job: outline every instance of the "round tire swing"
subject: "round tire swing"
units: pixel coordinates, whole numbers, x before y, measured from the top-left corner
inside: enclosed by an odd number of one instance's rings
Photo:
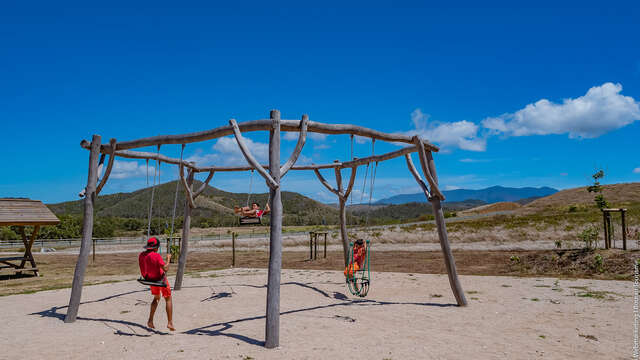
[[[350,241],[349,249],[351,262],[347,270],[347,277],[346,281],[349,290],[352,295],[360,297],[364,297],[368,294],[371,276],[370,275],[370,240],[365,240],[361,246]],[[364,255],[361,267],[357,265],[357,258]]]
[[[345,271],[347,287],[352,295],[360,297],[366,297],[369,291],[371,279],[370,262],[371,243],[369,239],[366,240],[357,240],[356,242],[350,241],[349,246],[349,251],[350,263]],[[375,162],[375,166],[371,166],[367,163],[363,185],[363,189],[361,193],[361,201],[366,189],[367,179],[367,174],[371,172],[370,180],[369,199],[369,209],[371,205],[374,186],[377,173],[378,162]],[[372,156],[375,155],[375,139],[372,139]],[[368,225],[369,215],[368,211],[365,222],[365,227]],[[352,158],[353,156],[353,137],[352,139]]]

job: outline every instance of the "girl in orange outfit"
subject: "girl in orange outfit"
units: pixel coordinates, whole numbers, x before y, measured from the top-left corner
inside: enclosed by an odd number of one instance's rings
[[[366,256],[366,249],[364,245],[364,241],[362,239],[358,239],[354,244],[353,249],[353,257],[351,263],[344,269],[344,274],[347,279],[353,278],[354,272],[359,270],[363,268],[364,261]]]

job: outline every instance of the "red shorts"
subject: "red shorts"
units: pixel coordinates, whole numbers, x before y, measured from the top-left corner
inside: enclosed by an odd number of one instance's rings
[[[155,296],[161,294],[165,298],[167,298],[171,297],[171,290],[170,286],[166,277],[164,278],[165,284],[168,286],[164,287],[154,286],[150,286],[151,293]]]

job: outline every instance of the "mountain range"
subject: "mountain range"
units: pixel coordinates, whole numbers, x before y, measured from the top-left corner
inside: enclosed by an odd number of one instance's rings
[[[515,202],[526,199],[530,200],[551,195],[559,191],[549,187],[541,187],[537,188],[531,187],[515,188],[498,186],[494,186],[483,189],[474,190],[464,189],[448,190],[443,192],[447,202],[458,202],[470,200],[479,200],[488,203],[493,203],[507,201]],[[402,194],[379,200],[374,204],[378,205],[401,204],[412,202],[424,203],[428,201],[423,193],[416,193],[412,194]]]

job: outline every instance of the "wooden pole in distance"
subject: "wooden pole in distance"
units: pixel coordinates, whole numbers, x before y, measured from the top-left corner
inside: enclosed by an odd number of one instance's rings
[[[236,265],[236,259],[235,246],[237,233],[233,232],[232,233],[232,267],[235,267]]]
[[[101,137],[98,135],[93,135],[91,143],[91,147],[89,159],[89,165],[87,185],[85,190],[83,223],[82,230],[82,240],[77,263],[75,268],[71,294],[66,316],[64,322],[71,323],[76,320],[81,300],[82,290],[92,238],[94,218],[93,214],[94,210],[95,195],[98,176],[98,160],[100,153]]]
[[[604,224],[604,234],[603,232],[604,240],[604,248],[608,250],[609,246],[607,234],[607,214],[603,209],[602,211],[602,221]]]
[[[323,258],[326,258],[327,252],[327,234],[325,231],[324,236],[324,253]]]
[[[310,253],[310,257],[309,259],[310,261],[313,260],[313,231],[309,232],[309,241]]]
[[[622,236],[623,244],[623,250],[627,250],[627,231],[626,226],[625,215],[626,209],[622,209],[620,210],[621,214]]]
[[[265,348],[274,348],[279,346],[280,291],[282,256],[282,206],[280,182],[280,112],[277,110],[271,110],[270,115],[272,122],[269,143],[269,169],[271,177],[277,186],[273,187],[270,186],[271,204],[270,241],[270,248],[268,273],[266,315],[265,333],[266,333]]]
[[[93,251],[92,259],[92,263],[95,263],[95,251],[96,243],[96,239],[94,239],[96,238],[92,239],[92,253]]]
[[[174,286],[174,290],[180,290],[182,286],[183,278],[186,266],[187,257],[189,242],[191,217],[192,209],[189,200],[185,198],[184,217],[180,253]],[[192,189],[194,180],[194,172],[190,170],[188,173],[186,181],[189,189]]]

